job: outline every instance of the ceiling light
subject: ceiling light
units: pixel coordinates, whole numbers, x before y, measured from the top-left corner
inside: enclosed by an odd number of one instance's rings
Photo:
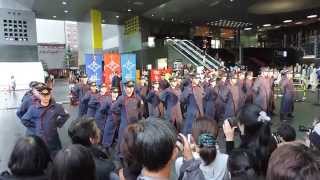
[[[284,20],[283,23],[289,23],[293,22],[293,20]]]
[[[52,16],[53,18],[57,18],[57,16]]]
[[[64,13],[68,13],[69,11],[68,10],[64,10]]]
[[[294,23],[298,25],[299,25],[304,23],[301,21]]]
[[[275,26],[276,29],[280,28],[282,26],[277,25],[279,26]]]
[[[270,24],[264,24],[263,27],[270,27],[272,25]]]
[[[247,31],[252,30],[252,28],[245,28],[243,29]]]
[[[156,15],[152,14],[151,16],[154,17]]]
[[[132,9],[129,9],[126,11],[131,12],[132,12]]]
[[[66,1],[62,1],[62,5],[67,5],[67,2]]]
[[[118,15],[116,16],[117,20],[120,16]]]
[[[318,17],[318,15],[310,15],[306,17],[309,18],[309,19]]]

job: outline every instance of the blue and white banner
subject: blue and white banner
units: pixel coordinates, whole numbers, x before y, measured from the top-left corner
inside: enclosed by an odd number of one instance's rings
[[[121,57],[121,63],[122,77],[122,81],[125,82],[129,80],[136,81],[136,54],[122,54]]]
[[[103,57],[102,54],[85,54],[85,61],[86,69],[86,73],[88,77],[88,80],[92,82],[96,82],[98,84],[96,85],[101,85],[102,81],[102,61]]]

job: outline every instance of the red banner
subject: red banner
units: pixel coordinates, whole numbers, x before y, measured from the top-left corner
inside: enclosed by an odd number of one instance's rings
[[[113,74],[116,72],[120,74],[121,72],[120,58],[120,54],[114,53],[108,53],[104,55],[104,80],[105,84],[110,85],[111,85]]]

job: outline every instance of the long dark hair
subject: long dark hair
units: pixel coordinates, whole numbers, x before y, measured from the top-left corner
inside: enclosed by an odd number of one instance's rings
[[[254,167],[254,161],[251,154],[246,150],[244,149],[234,149],[230,154],[228,160],[228,169],[230,173],[231,177],[232,180],[253,180],[257,179],[256,173],[253,167]]]
[[[262,110],[259,106],[251,104],[246,104],[241,110],[238,115],[239,120],[240,124],[244,125],[244,135],[241,139],[241,143],[240,147],[249,150],[253,155],[255,160],[255,164],[254,168],[259,175],[265,175],[267,168],[269,158],[274,149],[277,147],[275,140],[272,135],[271,130],[271,125],[270,120],[266,120],[261,117]]]
[[[81,145],[70,145],[70,146],[58,152],[53,162],[53,164],[52,168],[50,172],[49,180],[85,180],[95,180],[96,178],[95,162],[91,153],[88,149]]]
[[[26,137],[20,138],[16,143],[13,150],[9,161],[8,166],[13,175],[20,176],[35,176],[43,174],[47,168],[48,165],[51,161],[50,154],[48,149],[46,145],[43,141],[42,139],[37,136],[28,136]]]

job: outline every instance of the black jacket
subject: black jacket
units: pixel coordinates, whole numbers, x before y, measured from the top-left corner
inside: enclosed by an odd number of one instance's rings
[[[96,169],[97,180],[109,180],[110,174],[115,171],[115,166],[113,162],[109,159],[107,153],[99,146],[91,146],[89,149],[91,152],[94,158]]]
[[[3,172],[0,176],[0,180],[48,180],[48,177],[46,175],[30,176],[17,176],[11,175],[7,172]]]

